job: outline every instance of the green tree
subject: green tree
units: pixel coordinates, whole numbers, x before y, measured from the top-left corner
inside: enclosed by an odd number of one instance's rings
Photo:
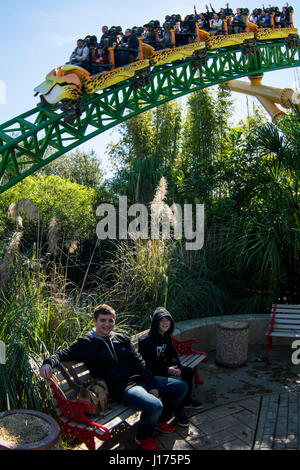
[[[279,126],[269,123],[259,126],[244,141],[244,166],[239,191],[235,187],[232,195],[238,204],[230,207],[234,210],[230,217],[220,218],[219,231],[221,235],[219,240],[220,256],[230,271],[236,273],[248,283],[248,303],[252,310],[255,303],[258,308],[263,298],[271,303],[275,298],[284,296],[294,303],[299,294],[297,286],[299,282],[300,228],[299,180],[300,156],[299,148],[300,120],[300,113],[294,112],[285,119]]]
[[[178,187],[184,198],[190,201],[200,200],[208,205],[210,205],[215,197],[220,186],[220,182],[218,178],[218,167],[222,162],[228,146],[228,141],[229,119],[232,113],[232,104],[231,95],[229,91],[218,88],[214,93],[207,89],[198,91],[190,95],[188,99],[187,106],[186,119],[183,128],[182,143],[181,141],[182,149],[180,157],[177,161],[178,177]]]
[[[93,150],[86,152],[77,149],[73,152],[70,152],[54,160],[44,167],[40,172],[41,174],[59,176],[64,179],[68,179],[73,182],[87,187],[98,188],[103,186],[103,177],[104,177],[100,161],[96,154]]]
[[[247,207],[251,196],[251,188],[253,184],[253,172],[250,170],[257,160],[253,156],[253,152],[249,152],[248,143],[253,137],[257,128],[265,125],[268,121],[263,111],[258,106],[253,113],[233,127],[226,126],[226,131],[221,142],[219,158],[215,162],[215,176],[218,189],[216,203],[214,209],[222,206],[221,211],[224,211],[223,202],[232,207],[234,211],[238,211],[242,207]]]
[[[153,196],[155,188],[163,175],[169,180],[169,194],[172,198],[176,188],[172,183],[172,173],[175,161],[179,152],[180,146],[181,116],[181,107],[175,102],[163,104],[151,111],[146,112],[127,121],[120,127],[121,137],[118,143],[109,145],[108,153],[115,167],[116,173],[111,185],[114,191],[120,194],[126,194],[130,202],[138,202],[149,203]]]
[[[3,217],[7,222],[7,227],[13,228],[16,221],[16,216],[20,215],[24,219],[23,223],[30,223],[31,216],[26,214],[26,210],[22,210],[22,205],[19,206],[21,212],[14,215],[13,221],[8,215],[8,211],[12,204],[17,204],[25,199],[31,201],[37,209],[38,215],[35,219],[39,219],[41,228],[43,227],[44,234],[47,233],[51,219],[55,216],[57,224],[59,239],[66,232],[69,238],[77,237],[81,238],[90,236],[95,230],[96,224],[95,209],[97,202],[97,193],[95,189],[86,187],[62,178],[58,176],[52,176],[40,175],[38,176],[29,176],[8,190],[2,195],[0,209]],[[37,226],[35,221],[33,226],[30,227],[36,232]]]

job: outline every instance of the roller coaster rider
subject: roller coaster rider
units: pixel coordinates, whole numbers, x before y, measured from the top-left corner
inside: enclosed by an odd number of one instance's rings
[[[121,67],[127,64],[136,60],[139,52],[139,42],[137,37],[135,33],[131,29],[127,28],[125,31],[125,35],[122,38],[120,42],[115,48],[114,55],[115,59],[115,63],[117,67]]]
[[[77,42],[77,46],[73,52],[72,53],[70,59],[70,63],[76,65],[83,66],[89,62],[90,56],[90,50],[83,39],[78,39]]]
[[[157,48],[157,40],[159,37],[160,29],[161,31],[160,22],[157,20],[153,20],[143,26],[144,32],[143,30],[142,39],[143,43],[147,44],[155,48]]]
[[[233,17],[231,22],[233,35],[234,34],[237,34],[245,32],[247,27],[246,18],[240,8],[238,8],[236,9],[236,13]]]
[[[122,27],[102,27],[102,34],[98,45],[96,36],[88,36],[84,39],[78,39],[76,48],[71,55],[69,63],[83,67],[92,74],[109,70],[115,66],[121,67],[138,59],[140,47],[138,36],[142,38],[142,49],[150,46],[157,50],[181,46],[197,41],[197,22],[199,30],[204,30],[213,36],[226,34],[225,27],[225,20],[227,24],[226,29],[229,35],[247,32],[247,22],[254,23],[260,28],[284,28],[292,26],[292,20],[290,16],[294,9],[287,4],[280,12],[279,7],[271,7],[259,9],[254,9],[250,16],[248,8],[237,8],[235,15],[228,4],[217,13],[210,2],[210,11],[208,5],[205,5],[206,12],[198,14],[194,5],[194,14],[188,15],[182,20],[180,15],[167,15],[161,28],[159,20],[152,20],[141,28],[127,28],[123,36]]]

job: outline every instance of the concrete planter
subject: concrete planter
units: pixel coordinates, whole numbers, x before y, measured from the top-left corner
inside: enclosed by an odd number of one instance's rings
[[[56,421],[52,417],[40,412],[32,410],[24,410],[20,409],[0,413],[0,450],[62,450],[62,446],[60,433],[60,429]]]
[[[226,367],[239,367],[243,365],[247,362],[248,344],[248,340],[249,324],[246,322],[226,321],[228,322],[219,322],[217,326],[218,327],[217,334],[216,363],[219,365]]]

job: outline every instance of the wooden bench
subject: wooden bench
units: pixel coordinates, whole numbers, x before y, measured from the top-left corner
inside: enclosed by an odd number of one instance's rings
[[[286,337],[295,338],[300,337],[300,305],[282,304],[272,304],[272,312],[270,318],[270,322],[268,330],[266,334],[267,336],[267,346],[265,355],[265,359],[268,359],[269,355],[269,351],[272,346],[272,337]]]
[[[110,408],[104,412],[104,416],[92,418],[87,417],[86,412],[91,412],[91,406],[88,402],[75,399],[78,389],[78,385],[85,385],[92,379],[89,371],[83,363],[63,362],[54,372],[52,379],[49,381],[54,395],[54,407],[57,420],[61,427],[63,433],[77,438],[83,442],[89,450],[96,450],[95,439],[96,438],[102,441],[106,441],[113,437],[119,432],[122,427],[126,429],[131,424],[126,420],[136,413],[131,409],[121,404],[113,403]],[[196,351],[192,348],[193,343],[198,343],[197,339],[178,340],[172,337],[176,349],[180,358],[182,365],[194,368],[194,379],[195,383],[203,383],[198,376],[197,367],[201,362],[206,362],[209,358],[208,353]],[[130,338],[137,349],[139,337],[146,332],[143,332]]]

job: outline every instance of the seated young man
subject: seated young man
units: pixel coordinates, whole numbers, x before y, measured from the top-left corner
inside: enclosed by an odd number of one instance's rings
[[[84,67],[89,61],[89,56],[90,52],[89,47],[87,47],[82,39],[78,39],[77,43],[77,47],[75,49],[72,53],[70,59],[70,63],[76,65],[82,66]]]
[[[183,382],[188,385],[188,391],[181,405],[177,410],[176,416],[177,424],[184,427],[188,427],[188,421],[183,408],[203,409],[202,403],[192,399],[193,375],[193,368],[182,366],[179,359],[171,338],[174,328],[174,322],[170,313],[163,307],[158,307],[154,312],[149,332],[142,336],[139,340],[139,351],[152,373],[156,379],[161,376],[177,378],[181,377]],[[181,381],[177,379],[177,382]]]
[[[171,426],[167,423],[180,406],[188,390],[186,383],[163,377],[154,378],[144,361],[132,344],[130,338],[125,335],[113,331],[115,325],[116,315],[114,309],[107,305],[103,304],[96,307],[94,314],[94,322],[95,328],[81,337],[68,348],[59,350],[53,355],[45,360],[40,370],[40,375],[44,378],[51,378],[52,370],[62,361],[70,361],[83,362],[90,371],[92,377],[102,379],[106,382],[110,394],[113,399],[137,411],[142,411],[137,432],[136,440],[143,450],[158,450],[153,438],[156,429],[166,433],[175,431],[175,427]]]

